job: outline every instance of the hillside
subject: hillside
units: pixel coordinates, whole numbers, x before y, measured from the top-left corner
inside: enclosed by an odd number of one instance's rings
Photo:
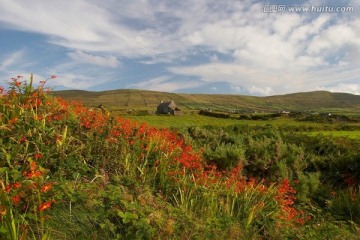
[[[330,111],[353,112],[360,112],[360,96],[346,93],[335,93],[324,91],[320,91],[297,93],[282,95],[263,97],[223,94],[195,94],[175,93],[127,89],[95,92],[76,90],[55,91],[53,94],[69,100],[78,100],[89,106],[98,106],[100,103],[109,108],[132,109],[154,109],[161,100],[166,101],[171,99],[175,101],[179,107],[185,110],[196,110],[206,108],[210,108],[216,110],[222,110],[227,111],[231,110],[246,111],[261,111],[270,112],[286,110],[307,111]]]
[[[315,128],[299,123],[282,127],[268,121],[261,124],[239,124],[228,126],[189,126],[176,129],[157,128],[145,123],[139,123],[122,116],[110,115],[105,111],[96,111],[80,104],[67,102],[62,99],[49,96],[42,86],[35,89],[18,79],[14,79],[0,97],[0,239],[41,239],[45,240],[98,239],[238,239],[270,240],[285,239],[359,239],[360,229],[360,170],[358,148],[360,139],[313,134],[314,129],[323,133],[333,129],[349,130],[348,125],[339,126],[320,124]],[[102,98],[102,94],[77,91],[78,95],[90,99]],[[169,116],[146,116],[162,119],[182,119]],[[186,113],[187,117],[201,116]],[[282,124],[284,119],[278,119],[277,124]],[[130,99],[135,95],[130,91]],[[221,119],[211,119],[214,123]]]

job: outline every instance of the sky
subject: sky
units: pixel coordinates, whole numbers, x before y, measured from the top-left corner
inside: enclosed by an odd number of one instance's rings
[[[93,91],[116,89],[141,89],[172,92],[192,93],[233,94],[264,96],[321,90],[350,93],[360,95],[360,1],[355,0],[177,0],[9,0],[0,0],[0,86],[13,77],[23,75],[26,79],[32,72],[37,82],[54,75],[58,77],[48,81],[48,86],[55,90],[70,89],[79,89]],[[304,7],[296,12],[292,7]],[[335,10],[329,11],[330,6]],[[311,7],[310,11],[304,8]]]

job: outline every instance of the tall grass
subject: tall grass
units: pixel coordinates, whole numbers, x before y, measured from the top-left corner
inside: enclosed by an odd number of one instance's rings
[[[153,127],[110,115],[105,112],[87,108],[81,104],[50,96],[44,89],[45,80],[35,89],[31,76],[28,84],[19,77],[13,79],[8,89],[2,88],[0,98],[0,140],[1,144],[0,167],[0,205],[1,237],[7,239],[31,238],[54,239],[162,239],[166,238],[199,239],[204,236],[209,239],[236,238],[278,239],[297,236],[306,226],[312,227],[308,214],[297,205],[296,192],[290,180],[281,174],[272,182],[246,174],[245,168],[247,163],[244,159],[249,152],[235,147],[239,143],[224,133],[221,138],[224,143],[219,151],[209,143],[208,156],[214,161],[208,161],[190,143],[190,139],[177,132]],[[286,155],[302,153],[298,148],[265,138],[259,145],[266,147],[266,141],[284,148],[274,148],[277,152],[276,159],[284,159],[295,166],[299,158],[294,159]],[[259,152],[271,160],[271,148],[264,151],[254,142],[252,151],[259,156]],[[54,76],[47,80],[56,80]]]

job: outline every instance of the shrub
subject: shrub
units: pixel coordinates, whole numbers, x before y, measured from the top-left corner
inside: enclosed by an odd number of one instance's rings
[[[208,163],[212,165],[216,165],[220,170],[230,170],[236,166],[241,165],[246,165],[244,153],[245,153],[245,151],[241,146],[237,145],[228,145],[222,144],[213,149],[209,148],[205,150],[203,154],[205,159]]]

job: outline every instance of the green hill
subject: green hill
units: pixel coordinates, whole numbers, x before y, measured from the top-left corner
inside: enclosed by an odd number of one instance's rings
[[[160,101],[174,100],[178,106],[184,110],[195,110],[209,108],[216,110],[228,111],[232,110],[243,111],[259,111],[270,112],[287,110],[300,111],[322,111],[345,112],[360,112],[360,95],[356,95],[345,93],[335,93],[324,91],[320,91],[297,93],[282,95],[261,97],[226,94],[195,94],[175,93],[129,89],[123,89],[119,90],[115,90],[95,92],[78,90],[72,90],[56,91],[52,93],[69,100],[77,100],[89,106],[97,106],[100,104],[112,109],[154,109]]]

